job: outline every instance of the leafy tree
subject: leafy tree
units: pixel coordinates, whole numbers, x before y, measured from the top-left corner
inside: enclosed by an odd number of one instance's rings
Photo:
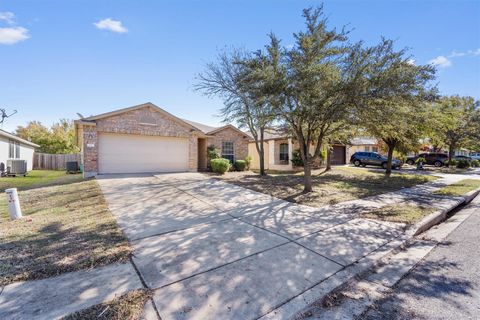
[[[237,122],[239,126],[248,128],[255,141],[256,148],[259,155],[260,175],[265,175],[265,164],[264,135],[265,131],[274,119],[271,106],[270,101],[263,96],[259,96],[257,88],[254,87],[253,80],[256,77],[255,70],[264,64],[268,64],[268,58],[264,55],[260,53],[255,55],[246,53],[242,51],[234,49],[232,53],[220,53],[216,62],[207,64],[205,71],[197,76],[197,82],[195,89],[203,92],[210,97],[217,96],[223,99],[224,105],[220,112],[225,122]],[[272,37],[272,46],[277,46],[278,42]]]
[[[436,97],[436,88],[428,85],[430,81],[434,79],[435,69],[429,65],[415,65],[410,62],[411,57],[406,55],[406,49],[395,51],[392,40],[382,39],[381,43],[376,46],[357,50],[358,54],[357,63],[362,75],[355,85],[356,94],[351,102],[357,106],[359,123],[370,133],[384,142],[388,148],[388,157],[386,175],[390,175],[393,155],[395,149],[409,150],[415,148],[427,129],[426,120],[429,117],[427,103]]]
[[[344,120],[348,118],[349,106],[346,98],[350,83],[350,62],[348,58],[349,47],[346,43],[348,32],[344,30],[328,29],[327,20],[322,12],[323,6],[315,9],[305,9],[303,15],[306,21],[306,30],[295,34],[296,43],[293,49],[287,50],[284,64],[286,69],[283,93],[284,100],[278,111],[281,120],[289,126],[299,144],[301,157],[304,164],[304,192],[312,191],[311,169],[315,161],[319,159],[325,140],[343,128]]]
[[[54,123],[49,129],[37,121],[32,121],[27,124],[27,126],[18,126],[16,130],[16,135],[26,140],[30,141],[39,145],[40,147],[39,151],[45,153],[57,154],[58,153],[77,153],[79,150],[75,142],[75,133],[73,121],[62,119],[58,123]]]
[[[441,98],[437,103],[433,104],[430,121],[432,128],[432,135],[436,140],[448,147],[449,163],[454,155],[456,149],[474,145],[480,137],[480,110],[478,106],[478,101],[476,104],[472,97],[448,96]]]

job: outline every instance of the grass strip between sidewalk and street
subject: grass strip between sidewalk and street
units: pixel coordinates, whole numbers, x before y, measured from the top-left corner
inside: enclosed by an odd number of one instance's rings
[[[396,204],[394,205],[388,205],[362,214],[362,217],[366,218],[375,219],[383,221],[394,222],[400,223],[413,224],[419,221],[431,213],[435,212],[435,209],[421,206],[417,205],[401,204]]]
[[[480,188],[480,180],[478,179],[465,179],[457,182],[444,187],[434,192],[434,194],[438,195],[449,196],[461,196],[466,194],[469,192],[477,189]]]

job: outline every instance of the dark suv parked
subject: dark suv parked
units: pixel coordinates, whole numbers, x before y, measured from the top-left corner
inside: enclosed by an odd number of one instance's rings
[[[436,167],[441,167],[445,165],[445,163],[448,159],[448,155],[443,153],[423,153],[416,156],[407,158],[406,163],[411,165],[415,164],[416,160],[420,157],[424,158],[426,160],[426,164],[430,165],[434,165]]]
[[[350,163],[351,163],[358,167],[359,166],[373,165],[374,166],[380,166],[386,170],[387,164],[387,157],[381,155],[375,152],[356,152],[351,156]],[[392,159],[392,168],[399,169],[402,165],[401,161],[396,159]]]

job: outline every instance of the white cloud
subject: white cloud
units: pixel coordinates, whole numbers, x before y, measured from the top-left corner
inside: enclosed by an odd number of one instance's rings
[[[113,20],[112,18],[107,18],[94,23],[94,24],[97,28],[103,30],[108,30],[117,33],[125,33],[129,31],[123,26],[121,21],[117,20]]]
[[[15,17],[14,13],[10,12],[0,12],[0,21],[3,21],[7,23],[8,24],[14,24],[14,21]]]
[[[0,44],[10,45],[27,39],[30,37],[26,28],[20,27],[8,27],[4,28],[0,28]]]
[[[408,62],[407,63],[411,65],[415,65],[416,64],[416,60],[414,59],[410,59],[406,61]]]
[[[442,55],[430,60],[429,63],[439,67],[440,68],[446,68],[451,66],[452,64],[452,62],[446,57]]]
[[[455,50],[447,57],[455,57],[472,56],[476,56],[480,55],[480,48],[479,48],[475,50],[468,50],[464,52],[459,52]]]

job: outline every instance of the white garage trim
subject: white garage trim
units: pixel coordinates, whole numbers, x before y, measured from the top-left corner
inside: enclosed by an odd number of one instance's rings
[[[189,144],[187,138],[181,138],[125,134],[99,133],[98,142],[98,169],[100,174],[113,173],[138,173],[161,172],[169,172],[188,171],[188,160]]]

